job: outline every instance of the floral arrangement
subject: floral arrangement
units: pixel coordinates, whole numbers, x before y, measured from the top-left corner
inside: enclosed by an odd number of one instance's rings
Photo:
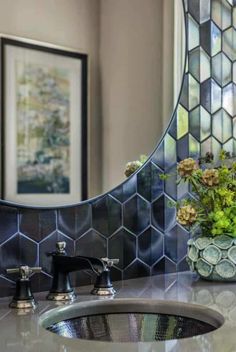
[[[126,177],[128,177],[132,175],[135,172],[146,162],[147,158],[147,156],[145,155],[140,155],[140,159],[135,161],[132,161],[127,163],[125,168],[125,172],[124,172]]]
[[[213,162],[210,164],[203,164],[190,158],[184,160],[180,162],[177,169],[180,180],[177,182],[188,182],[191,186],[194,197],[183,201],[177,205],[177,220],[182,226],[191,227],[196,225],[200,225],[202,235],[210,237],[219,236],[223,234],[236,238],[236,162],[226,160],[228,156],[227,152],[222,151],[220,155],[220,164],[216,167]],[[213,160],[208,154],[208,162]]]

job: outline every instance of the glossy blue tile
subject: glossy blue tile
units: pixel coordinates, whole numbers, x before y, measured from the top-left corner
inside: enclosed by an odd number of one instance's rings
[[[124,211],[124,225],[128,230],[137,235],[147,228],[150,223],[150,204],[138,195],[136,195],[125,203],[123,207]]]

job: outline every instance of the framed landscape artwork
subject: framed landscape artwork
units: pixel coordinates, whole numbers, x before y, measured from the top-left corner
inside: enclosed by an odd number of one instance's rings
[[[1,108],[2,143],[1,168],[1,191],[3,199],[24,204],[53,205],[74,203],[87,198],[87,55],[79,53],[7,38],[1,38]]]

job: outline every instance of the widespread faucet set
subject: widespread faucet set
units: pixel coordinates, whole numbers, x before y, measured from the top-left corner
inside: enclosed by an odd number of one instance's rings
[[[71,301],[75,299],[76,295],[70,281],[70,273],[75,271],[90,270],[96,274],[97,278],[91,294],[105,296],[114,295],[116,292],[112,284],[110,276],[110,267],[119,263],[119,259],[100,258],[81,256],[69,256],[66,252],[66,242],[56,242],[56,252],[48,253],[47,255],[52,257],[52,274],[53,276],[51,289],[47,297],[48,300],[59,301]],[[19,277],[16,283],[16,289],[15,294],[10,304],[10,308],[35,308],[37,304],[31,291],[30,278],[31,273],[39,273],[43,269],[39,267],[33,267],[31,268],[25,265],[18,268],[7,269],[7,274],[12,274],[19,273]]]

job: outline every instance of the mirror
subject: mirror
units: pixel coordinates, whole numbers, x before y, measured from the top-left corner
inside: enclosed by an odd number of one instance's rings
[[[61,0],[56,3],[45,0],[39,3],[35,1],[21,0],[11,6],[7,1],[0,1],[0,19],[2,35],[8,47],[3,53],[2,89],[3,93],[2,140],[2,153],[1,192],[3,200],[33,206],[58,206],[70,204],[105,193],[124,181],[138,165],[142,164],[154,149],[158,141],[165,130],[176,105],[182,81],[185,59],[185,26],[182,0],[80,0],[68,2]],[[49,105],[48,94],[52,100],[52,93],[54,104],[57,98],[57,107]],[[68,81],[71,87],[75,86],[74,90],[68,91]],[[29,120],[33,129],[29,129]],[[135,164],[126,164],[138,160]],[[28,152],[24,151],[27,144]]]

